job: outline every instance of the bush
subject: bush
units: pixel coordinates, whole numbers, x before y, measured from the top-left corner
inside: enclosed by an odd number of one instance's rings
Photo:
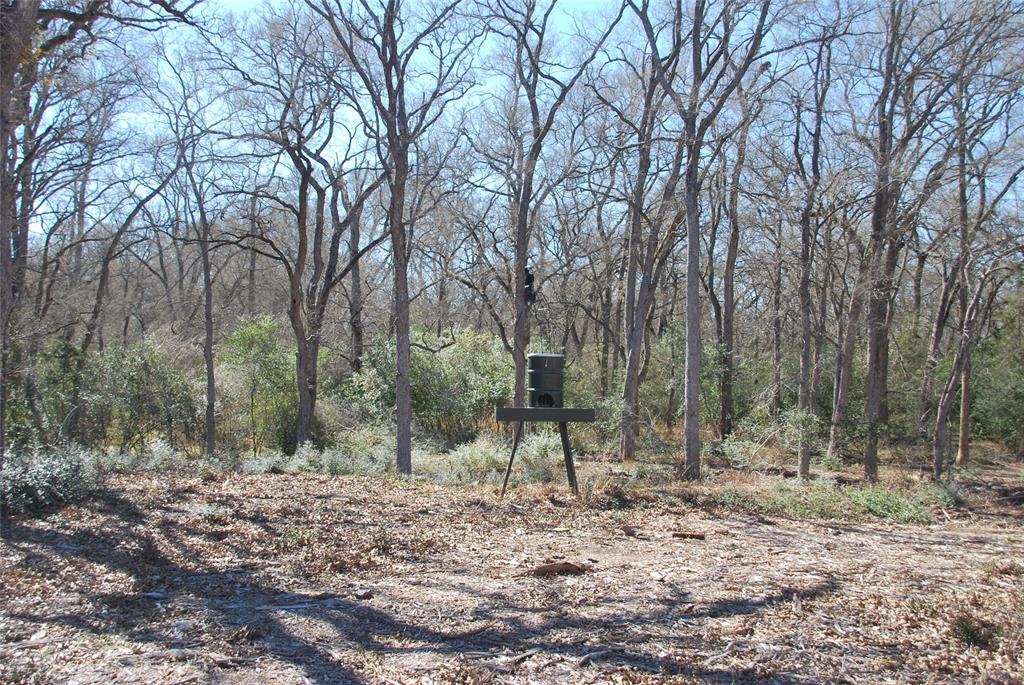
[[[80,448],[74,447],[55,449],[35,447],[31,449],[9,452],[0,484],[0,496],[6,503],[11,514],[39,513],[53,507],[75,502],[84,498],[99,482],[95,459],[92,454]]]
[[[502,483],[511,447],[497,435],[488,433],[459,446],[447,454],[435,457],[426,462],[423,469],[428,476],[443,482],[486,484],[496,485]],[[509,483],[544,483],[554,481],[562,460],[560,437],[553,431],[540,429],[524,437],[519,446]]]
[[[194,463],[184,452],[176,449],[161,439],[157,438],[146,442],[141,448],[131,451],[126,451],[122,449],[110,448],[96,452],[93,458],[98,469],[104,472],[127,473],[143,470],[182,471]]]
[[[371,425],[356,428],[341,436],[338,444],[332,447],[320,448],[308,443],[300,446],[289,456],[275,450],[264,450],[259,454],[240,458],[232,468],[246,474],[275,473],[323,473],[331,475],[380,475],[387,471],[395,451],[394,437],[382,426]]]
[[[425,470],[434,478],[443,482],[470,483],[500,483],[507,464],[509,446],[496,435],[486,432],[470,442],[463,443],[445,455],[429,462]]]
[[[310,444],[300,445],[294,455],[278,466],[284,473],[325,473],[331,475],[380,475],[386,471],[391,451],[377,448],[353,452],[343,448],[326,448],[321,450]]]
[[[225,340],[219,352],[220,380],[221,431],[237,427],[227,433],[243,434],[253,455],[258,455],[263,449],[270,447],[287,452],[294,451],[297,401],[297,390],[294,351],[285,347],[280,340],[280,323],[271,316],[261,316],[241,323]]]
[[[153,341],[148,339],[138,344],[126,347],[114,345],[106,348],[86,363],[80,405],[79,435],[74,436],[88,445],[116,445],[124,452],[142,450],[148,438],[158,436],[176,449],[199,438],[201,423],[196,390],[185,373],[177,367],[172,356]]]
[[[421,329],[414,334],[420,347],[413,347],[411,359],[412,408],[415,421],[420,429],[441,436],[451,444],[467,440],[476,435],[480,423],[490,416],[495,406],[508,403],[513,382],[513,370],[509,356],[494,336],[470,331],[456,331],[451,341],[442,341],[432,334]],[[394,406],[395,347],[391,341],[371,345],[366,356],[364,368],[356,377],[354,391],[362,402],[381,419],[390,419]]]
[[[1016,450],[1019,456],[1024,454],[1024,348],[1020,343],[1024,327],[1024,297],[1017,295],[999,316],[995,334],[981,344],[972,356],[973,372],[971,414],[973,432],[977,435],[1006,442]]]
[[[933,521],[927,501],[931,495],[928,490],[903,490],[877,485],[858,487],[837,487],[833,481],[825,479],[806,483],[789,479],[771,478],[753,487],[687,485],[680,493],[682,499],[704,506],[801,519],[866,519],[871,517],[884,519],[899,523],[913,523],[924,524]]]
[[[850,489],[847,495],[850,501],[858,508],[870,515],[900,523],[930,523],[932,519],[927,507],[895,490],[876,485]]]

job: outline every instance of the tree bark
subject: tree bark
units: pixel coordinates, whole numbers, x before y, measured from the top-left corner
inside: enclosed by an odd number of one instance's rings
[[[745,164],[748,134],[753,117],[742,89],[740,95],[743,123],[738,133],[736,157],[731,174],[728,198],[728,210],[729,232],[723,273],[721,327],[722,366],[720,378],[720,395],[719,428],[720,437],[724,439],[732,433],[735,409],[733,393],[735,369],[735,275],[740,235],[739,200],[742,175]]]
[[[411,403],[411,350],[408,277],[408,238],[404,223],[405,191],[408,175],[408,149],[396,144],[392,149],[396,153],[391,181],[391,197],[389,209],[389,227],[393,260],[395,337],[396,343],[395,409],[396,425],[396,466],[399,474],[408,475],[412,473],[411,443],[412,408]]]
[[[772,296],[772,339],[773,361],[772,398],[771,415],[777,419],[781,416],[783,399],[782,394],[782,298],[783,276],[782,249],[782,222],[780,217],[776,226],[775,245],[774,286]]]
[[[360,260],[354,258],[350,274],[349,296],[350,312],[349,320],[351,335],[350,368],[353,373],[357,373],[362,369],[364,350],[364,338],[362,281]],[[350,239],[349,248],[350,260],[358,255],[361,229],[361,211],[357,211],[350,224]]]
[[[970,459],[970,424],[971,374],[971,351],[969,346],[964,352],[964,359],[960,385],[960,405],[958,450],[956,458],[956,465],[965,465]]]
[[[684,377],[684,452],[683,477],[689,480],[699,479],[701,470],[699,408],[701,349],[700,279],[699,190],[699,175],[700,145],[697,140],[696,115],[684,118],[684,134],[689,142],[687,151],[688,155],[684,180],[684,203],[686,214],[686,241],[687,251],[686,274],[686,339]]]

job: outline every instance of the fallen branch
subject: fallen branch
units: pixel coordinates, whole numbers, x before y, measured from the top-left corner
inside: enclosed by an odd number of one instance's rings
[[[205,653],[195,649],[186,649],[176,648],[174,649],[159,650],[140,654],[126,655],[119,658],[120,663],[124,665],[133,665],[143,661],[158,661],[162,660],[181,661],[192,659],[202,659],[210,661],[220,667],[234,667],[257,660],[253,657],[237,657],[214,653]]]
[[[606,649],[588,653],[578,660],[577,665],[581,667],[585,666],[597,659],[603,657],[612,653],[612,650],[608,650]]]
[[[46,646],[51,644],[69,642],[73,638],[45,638],[47,639],[29,640],[0,644],[0,651],[5,650],[28,649],[35,649]]]
[[[675,531],[671,533],[673,538],[682,539],[693,539],[702,540],[706,539],[706,533],[679,531]]]
[[[560,561],[540,565],[525,573],[518,575],[530,575],[544,577],[559,575],[578,575],[591,571],[590,567],[570,562]]]

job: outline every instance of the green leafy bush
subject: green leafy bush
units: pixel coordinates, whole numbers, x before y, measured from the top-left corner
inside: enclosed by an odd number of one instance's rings
[[[441,340],[431,333],[419,329],[414,336],[418,342],[412,351],[411,364],[412,408],[415,421],[420,429],[441,436],[452,444],[475,436],[481,422],[491,415],[495,406],[508,403],[513,381],[511,359],[494,336],[470,331],[455,331],[453,340]],[[355,379],[354,393],[380,418],[389,418],[394,406],[395,349],[392,342],[381,342],[369,348],[363,369]]]
[[[983,343],[972,356],[973,371],[971,415],[973,432],[977,435],[1002,441],[1010,445],[1020,455],[1024,455],[1024,348],[1020,343],[1024,330],[1024,297],[1017,296],[1014,302],[1000,314],[995,334]]]
[[[244,442],[255,456],[268,447],[290,452],[294,451],[297,402],[297,390],[294,351],[281,343],[280,322],[269,316],[263,316],[241,322],[224,342],[219,351],[220,377],[221,432],[230,436],[245,435]]]
[[[680,492],[681,498],[699,505],[800,519],[857,519],[878,518],[900,523],[926,524],[932,522],[928,490],[892,488],[880,485],[871,485],[860,487],[840,487],[828,479],[807,482],[778,478],[768,480],[756,487],[716,486],[685,486]]]
[[[118,345],[109,346],[89,361],[85,368],[81,401],[78,438],[88,445],[116,445],[124,452],[142,450],[148,438],[159,437],[174,448],[184,447],[198,438],[201,425],[196,389],[185,372],[178,368],[172,355],[149,339],[126,348]]]
[[[0,494],[12,514],[25,514],[38,513],[53,507],[78,501],[85,497],[99,482],[93,454],[78,447],[56,448],[35,448],[9,452],[0,483]]]
[[[507,463],[509,446],[496,435],[485,432],[472,441],[464,443],[449,452],[428,462],[425,471],[432,477],[443,482],[470,483],[500,483]]]
[[[847,498],[858,508],[867,514],[899,523],[930,523],[932,519],[928,508],[914,499],[896,490],[881,486],[876,485],[848,489]]]

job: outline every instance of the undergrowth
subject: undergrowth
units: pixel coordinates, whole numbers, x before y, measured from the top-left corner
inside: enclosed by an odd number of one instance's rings
[[[430,456],[419,465],[418,472],[435,481],[448,484],[470,484],[501,485],[508,462],[511,446],[495,435],[483,434],[472,441],[461,445],[447,453]],[[554,432],[539,430],[524,437],[517,449],[509,483],[514,484],[551,482],[562,467],[562,456],[560,439]]]
[[[82,499],[100,483],[104,474],[112,472],[164,471],[216,478],[229,473],[258,474],[270,473],[380,476],[393,470],[395,443],[389,425],[369,424],[340,435],[325,449],[303,444],[290,456],[269,449],[255,454],[221,455],[213,459],[187,455],[158,440],[150,441],[137,453],[91,450],[75,447],[26,449],[12,452],[0,484],[0,491],[13,514],[32,514]],[[883,484],[845,485],[826,477],[809,482],[730,469],[693,484],[641,474],[641,470],[625,478],[581,473],[583,507],[622,510],[658,500],[682,501],[702,507],[797,519],[880,519],[902,524],[928,524],[940,510],[944,512],[968,505],[968,498],[955,482],[938,484],[914,482]],[[484,432],[471,441],[444,452],[443,446],[416,439],[413,457],[415,476],[442,484],[501,485],[511,447],[506,437]],[[518,448],[509,485],[551,482],[565,477],[560,440],[556,432],[543,427],[526,434]]]
[[[0,495],[11,514],[38,514],[57,506],[79,501],[86,497],[99,482],[99,470],[95,453],[77,448],[54,449],[37,447],[8,452],[0,483]]]
[[[933,508],[951,508],[965,505],[967,499],[953,486],[948,484],[938,485],[928,484],[905,488],[877,484],[858,486],[841,486],[828,479],[807,483],[786,479],[777,478],[746,486],[706,484],[684,485],[672,489],[666,494],[701,507],[734,510],[761,515],[800,519],[881,519],[903,524],[927,524],[933,521]]]

